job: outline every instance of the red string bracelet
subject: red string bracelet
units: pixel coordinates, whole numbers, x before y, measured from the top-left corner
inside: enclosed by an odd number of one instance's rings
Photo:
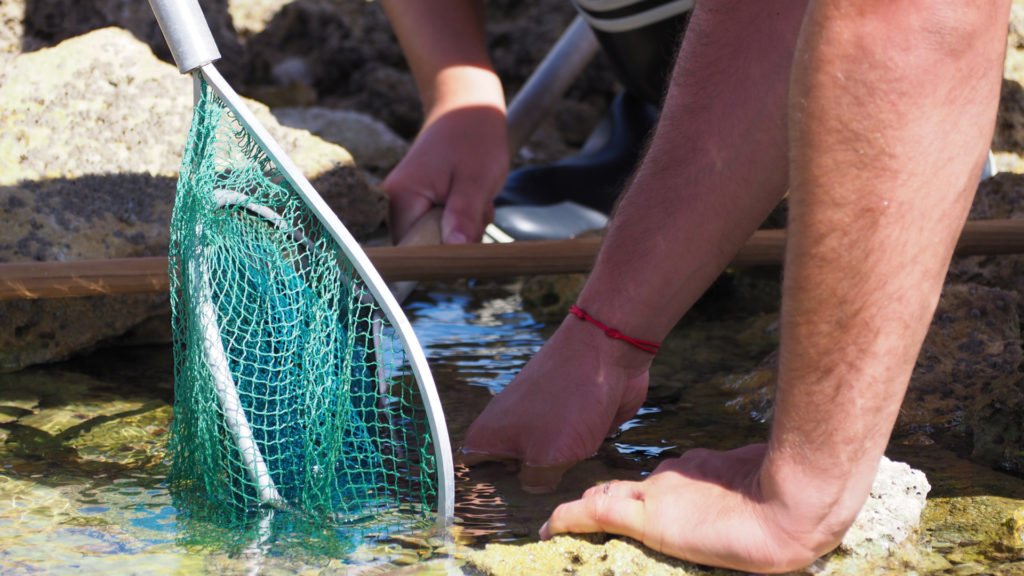
[[[630,337],[613,328],[608,327],[588,314],[588,313],[574,304],[570,307],[569,312],[578,318],[583,321],[589,322],[603,331],[607,337],[623,341],[642,351],[652,354],[657,354],[662,344],[644,340],[638,339]]]

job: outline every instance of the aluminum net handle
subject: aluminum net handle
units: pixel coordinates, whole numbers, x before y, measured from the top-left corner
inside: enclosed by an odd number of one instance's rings
[[[221,56],[207,22],[197,0],[148,0],[157,19],[159,26],[170,49],[174,60],[180,72],[186,74],[202,66],[218,60]]]

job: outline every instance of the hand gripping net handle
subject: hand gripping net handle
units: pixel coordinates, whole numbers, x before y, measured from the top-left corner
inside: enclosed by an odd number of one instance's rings
[[[398,335],[404,347],[425,406],[434,447],[438,476],[438,522],[447,526],[454,514],[454,469],[449,437],[438,394],[423,351],[404,313],[384,282],[354,238],[294,164],[210,62],[219,59],[220,55],[197,0],[149,0],[180,71],[201,74],[248,132],[277,166],[309,209],[328,231],[357,273],[363,280]],[[271,479],[261,468],[259,455],[250,453],[255,467],[248,472],[263,479],[260,486],[261,497],[269,504],[280,504]],[[250,436],[244,428],[232,430],[236,436]],[[222,403],[232,399],[219,391]]]

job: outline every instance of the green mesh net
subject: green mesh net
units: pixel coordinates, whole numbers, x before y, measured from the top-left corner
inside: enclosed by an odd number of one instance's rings
[[[399,336],[324,225],[316,218],[279,169],[210,86],[203,82],[184,154],[171,226],[170,266],[175,362],[175,415],[171,432],[172,488],[192,501],[200,501],[236,516],[271,507],[344,522],[385,522],[399,518],[433,516],[437,499],[437,472],[426,410]]]

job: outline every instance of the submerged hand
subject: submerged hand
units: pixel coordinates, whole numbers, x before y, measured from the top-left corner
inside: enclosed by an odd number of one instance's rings
[[[459,107],[428,121],[405,157],[381,185],[391,200],[392,233],[396,242],[405,236],[412,225],[433,206],[445,206],[441,224],[442,241],[447,244],[479,241],[487,224],[493,217],[493,200],[503,185],[509,165],[504,112],[492,107]]]
[[[558,506],[541,530],[543,540],[559,533],[606,532],[631,537],[662,553],[697,563],[756,572],[786,572],[807,566],[838,543],[841,532],[823,537],[806,531],[789,520],[788,508],[780,499],[765,495],[761,485],[761,471],[766,449],[765,445],[758,444],[724,452],[699,449],[689,451],[679,458],[665,461],[643,482],[619,481],[590,488],[581,499]]]
[[[467,464],[498,460],[518,461],[521,465],[519,478],[524,490],[536,493],[554,491],[566,469],[594,454],[606,436],[635,414],[646,396],[650,355],[636,350],[621,342],[608,339],[598,330],[573,318],[569,318],[507,388],[495,397],[471,426],[464,441],[461,458]]]

